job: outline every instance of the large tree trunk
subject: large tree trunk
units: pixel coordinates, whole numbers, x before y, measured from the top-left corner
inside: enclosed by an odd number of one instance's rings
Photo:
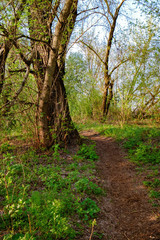
[[[39,31],[47,32],[47,36],[43,35],[41,39],[44,42],[38,42],[32,41],[32,47],[33,51],[36,56],[36,61],[34,61],[34,68],[36,72],[36,77],[38,89],[38,101],[37,115],[38,135],[40,143],[47,147],[49,147],[55,142],[67,144],[72,138],[77,138],[79,137],[78,133],[75,129],[71,119],[68,105],[66,93],[63,81],[65,61],[66,50],[74,25],[77,14],[77,6],[78,0],[66,0],[63,8],[58,18],[58,21],[55,28],[54,35],[50,34],[51,32],[51,28],[50,15],[45,14],[45,19],[43,14],[39,14],[39,7],[35,4],[31,10],[31,20],[35,19],[38,23],[38,21],[42,24],[34,24],[33,27],[30,23],[31,38],[33,39],[38,37]],[[54,14],[58,7],[59,6],[54,6]],[[49,8],[52,5],[48,5]],[[58,2],[56,0],[56,5]]]
[[[33,62],[34,74],[37,86],[38,93],[37,96],[37,110],[35,115],[37,130],[37,136],[40,142],[40,133],[39,122],[40,114],[39,109],[40,95],[41,97],[44,82],[46,70],[48,63],[50,51],[50,47],[49,46],[52,38],[51,31],[52,21],[50,20],[52,16],[48,13],[51,13],[52,2],[53,1],[49,0],[46,2],[42,1],[44,0],[37,1],[39,0],[34,0],[31,5],[30,8],[28,18],[29,29],[30,33],[31,43],[32,53],[34,61]]]
[[[51,140],[50,144],[52,144],[55,139],[58,143],[63,143],[66,145],[71,142],[75,141],[78,136],[78,133],[74,126],[70,116],[69,106],[68,104],[66,92],[63,80],[64,74],[64,64],[59,67],[63,69],[59,69],[58,64],[57,66],[58,71],[57,78],[54,84],[53,84],[50,97],[49,110],[49,128],[52,129],[51,132]]]
[[[61,43],[59,48],[56,68],[54,80],[53,84],[51,88],[50,98],[50,102],[49,107],[50,105],[49,114],[50,114],[49,121],[49,128],[53,130],[52,131],[51,145],[54,140],[54,136],[56,136],[56,141],[60,143],[64,143],[66,145],[69,143],[73,142],[77,139],[79,139],[79,135],[73,124],[70,114],[69,108],[66,91],[63,80],[65,73],[65,64],[66,52],[69,41],[75,24],[75,22],[77,15],[77,5],[78,1],[74,1],[68,18],[65,27]]]

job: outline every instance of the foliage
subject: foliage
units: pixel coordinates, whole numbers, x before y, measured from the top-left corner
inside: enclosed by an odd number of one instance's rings
[[[144,12],[155,17],[155,18],[159,18],[160,16],[160,5],[158,0],[136,0],[138,5],[139,3],[140,5],[140,6],[143,12]]]
[[[158,128],[140,127],[135,125],[131,126],[127,125],[125,125],[122,127],[112,126],[103,132],[107,136],[111,136],[116,137],[117,140],[122,141],[123,141],[123,145],[128,151],[131,158],[139,164],[144,163],[149,163],[156,164],[160,163],[160,150],[158,147],[158,141],[160,133],[160,131]]]
[[[95,79],[94,72],[90,67],[90,62],[85,57],[85,55],[81,55],[83,54],[76,52],[78,53],[71,53],[66,60],[66,73],[64,77],[64,81],[68,96],[68,98],[70,106],[71,114],[74,120],[78,121],[78,119],[83,118],[99,118],[100,113],[100,109],[102,98],[100,91],[99,91],[97,79]]]
[[[102,189],[97,186],[97,184],[96,184],[91,181],[89,181],[89,179],[85,177],[86,178],[81,178],[80,180],[75,183],[75,188],[76,188],[78,192],[84,192],[90,195],[90,194],[94,194],[97,195],[102,194]]]
[[[118,76],[119,80],[117,83],[115,97],[115,105],[119,113],[119,117],[116,113],[116,117],[121,119],[124,122],[133,118],[146,118],[159,119],[159,98],[160,90],[159,77],[160,79],[159,70],[157,63],[159,60],[159,54],[160,48],[158,43],[157,45],[157,38],[159,34],[159,29],[154,22],[152,18],[147,18],[145,23],[137,20],[136,25],[132,24],[129,31],[126,36],[122,35],[128,41],[128,45],[126,50],[126,54],[130,60],[130,61],[124,64],[123,68],[121,67],[118,72]]]
[[[77,213],[78,211],[79,216],[85,220],[87,220],[90,218],[88,217],[94,218],[94,217],[100,210],[99,208],[93,200],[89,198],[84,199],[82,202],[81,202],[79,207],[78,208]]]
[[[0,52],[3,53],[3,44],[10,48],[5,60],[5,75],[2,92],[0,97],[1,119],[1,129],[11,133],[13,129],[31,132],[34,136],[39,130],[37,119],[38,115],[43,116],[43,113],[36,115],[41,89],[39,83],[44,81],[45,72],[47,68],[44,60],[49,56],[48,51],[52,50],[51,40],[54,35],[54,29],[57,23],[56,17],[53,17],[53,24],[48,24],[50,21],[50,14],[54,8],[58,10],[53,13],[59,19],[63,1],[52,1],[53,5],[41,3],[32,11],[36,13],[33,17],[30,11],[30,7],[34,5],[34,1],[25,1],[20,4],[16,1],[8,2],[4,0],[0,2],[1,21],[0,25],[1,39]],[[159,65],[156,63],[159,62],[159,31],[158,22],[152,18],[152,13],[159,15],[159,5],[157,0],[152,1],[140,0],[137,1],[139,7],[143,2],[143,9],[148,8],[150,15],[144,15],[142,19],[139,13],[138,20],[133,19],[127,26],[126,30],[120,31],[121,26],[117,24],[112,43],[111,52],[111,57],[109,59],[109,72],[111,79],[114,84],[113,93],[108,119],[115,119],[124,123],[132,118],[151,118],[159,121]],[[77,52],[71,51],[66,55],[66,51],[69,38],[66,44],[67,27],[60,44],[62,48],[66,45],[65,49],[57,54],[65,63],[65,75],[63,78],[65,85],[71,113],[73,119],[78,122],[87,119],[101,119],[102,93],[104,90],[104,66],[107,39],[105,35],[108,35],[112,19],[107,9],[114,13],[114,12],[119,1],[109,1],[109,5],[105,10],[105,2],[101,1],[100,2],[92,1],[89,3],[85,2],[79,2],[79,13],[82,10],[81,14],[78,14],[78,19],[74,34],[72,34],[72,40],[76,42],[77,32],[82,36],[78,38],[79,45],[82,49],[76,47]],[[30,64],[30,73],[27,80],[23,86],[23,82],[26,64],[25,58]],[[23,91],[14,99],[15,93],[19,90],[22,85]],[[100,17],[98,24],[94,24],[92,19]],[[11,104],[4,110],[2,106],[8,102]],[[122,8],[129,14],[125,3]],[[41,29],[48,29],[51,36]],[[54,5],[59,2],[61,3],[57,9]],[[93,9],[89,14],[87,8]],[[46,12],[44,15],[45,22],[43,22],[43,13]],[[88,27],[91,22],[94,27]],[[84,44],[81,43],[85,41],[89,48]],[[62,65],[58,71],[61,73]],[[0,60],[5,58],[0,55]],[[63,116],[60,112],[57,116]],[[60,102],[58,98],[56,105]],[[28,21],[29,17],[33,21]],[[38,51],[33,54],[33,50]],[[112,73],[111,69],[116,69]],[[72,29],[68,30],[71,34]],[[12,100],[15,100],[12,106]],[[52,25],[51,29],[47,28]],[[91,50],[95,49],[95,53]],[[0,69],[4,69],[2,65]],[[0,64],[3,65],[3,60]],[[33,45],[37,46],[32,48]]]
[[[100,210],[92,196],[103,194],[103,190],[98,185],[93,182],[94,178],[92,171],[94,167],[94,163],[97,158],[93,145],[82,145],[77,153],[71,158],[69,153],[64,153],[64,156],[69,156],[69,158],[61,156],[58,144],[45,154],[38,154],[34,149],[30,148],[27,151],[16,154],[16,146],[12,147],[10,143],[8,142],[1,145],[2,160],[0,174],[0,196],[3,201],[0,206],[1,212],[0,227],[4,235],[4,239],[8,240],[13,239],[22,240],[51,239],[74,239],[79,233],[80,228],[82,233],[83,225],[85,222],[85,227],[89,224],[91,220],[95,218]]]
[[[85,158],[89,160],[97,160],[98,158],[98,157],[95,152],[96,151],[93,151],[95,147],[95,145],[89,145],[83,144],[80,148],[78,152],[78,155],[83,156]]]

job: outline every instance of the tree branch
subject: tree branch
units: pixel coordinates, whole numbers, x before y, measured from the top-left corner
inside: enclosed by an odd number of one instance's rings
[[[104,7],[103,2],[104,1],[100,0],[104,13],[99,13],[101,14],[106,18],[111,28],[111,23],[108,16],[107,15]]]
[[[81,40],[82,41],[78,41],[81,42],[83,44],[93,52],[94,52],[94,53],[104,65],[105,63],[104,62],[98,53],[90,46],[86,43]]]
[[[109,59],[110,51],[112,44],[113,37],[115,29],[118,16],[119,12],[120,9],[122,5],[125,1],[126,0],[122,0],[122,1],[116,9],[113,17],[113,14],[112,16],[113,20],[110,30],[108,40],[107,48],[106,52],[105,63],[108,69],[108,63]],[[109,1],[105,0],[106,4],[108,4],[108,2]]]
[[[101,17],[97,20],[83,32],[71,45],[68,49],[68,52],[70,50],[72,46],[76,43],[78,43],[78,40],[90,29],[96,25],[94,24],[98,24],[96,23],[103,17]]]
[[[9,73],[13,74],[16,73],[23,72],[27,72],[25,70],[27,69],[23,68],[22,69],[14,70],[10,70],[9,68]],[[30,73],[34,75],[36,75],[36,72],[34,70],[30,70]]]
[[[122,0],[122,1],[119,5],[116,10],[119,11],[121,7],[126,0]]]
[[[83,13],[94,10],[98,9],[100,7],[94,7],[96,8],[92,8],[90,9],[84,10],[78,13],[77,16],[78,16]]]
[[[40,39],[38,39],[24,35],[19,35],[21,36],[17,37],[17,39],[23,38],[27,38],[28,39],[36,42],[40,42],[46,44],[53,52],[54,50],[48,42]]]
[[[130,60],[130,58],[129,58],[125,60],[123,60],[117,65],[113,68],[109,74],[110,77],[114,71],[118,68],[124,63]]]
[[[28,66],[30,66],[30,65],[32,61],[31,58],[29,61],[22,52],[22,51],[19,46],[17,42],[14,40],[13,41],[14,46],[18,49],[16,50],[19,50],[19,54],[23,62]]]
[[[29,75],[30,69],[30,68],[27,64],[26,69],[27,67],[26,72],[26,73],[23,80],[21,85],[17,92],[15,94],[12,100],[10,101],[9,101],[0,108],[0,110],[9,105],[10,107],[13,106],[20,93],[22,92],[23,88],[24,87]]]
[[[113,19],[114,17],[110,10],[110,6],[109,5],[108,0],[104,0],[107,6],[108,12]]]
[[[111,28],[111,23],[107,15],[105,14],[107,13],[98,12],[94,12],[101,15],[105,17],[107,20]]]

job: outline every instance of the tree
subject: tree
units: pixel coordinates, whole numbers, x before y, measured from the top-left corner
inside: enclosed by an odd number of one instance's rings
[[[82,119],[86,119],[86,117],[97,119],[97,116],[99,119],[100,111],[100,107],[99,107],[102,100],[101,96],[101,92],[99,90],[97,82],[98,69],[97,64],[97,62],[95,66],[95,60],[92,55],[86,57],[86,53],[85,55],[81,53],[75,52],[77,53],[70,53],[66,60],[66,72],[64,80],[66,88],[72,116],[77,121],[81,120]]]
[[[143,9],[141,10],[146,13],[155,17],[156,18],[158,17],[159,19],[160,15],[160,7],[159,0],[136,0],[136,1],[138,5],[139,6]]]
[[[123,56],[121,56],[121,59],[119,63],[115,66],[111,68],[110,65],[110,59],[112,43],[113,43],[114,34],[116,27],[117,20],[120,12],[120,10],[125,1],[125,0],[120,1],[119,5],[116,0],[116,2],[111,2],[107,0],[103,0],[105,1],[100,1],[102,11],[97,13],[103,16],[107,22],[108,27],[107,32],[108,33],[107,40],[105,47],[105,54],[103,54],[103,55],[96,50],[94,45],[93,47],[91,43],[85,41],[85,40],[80,42],[86,46],[98,57],[102,64],[104,69],[104,91],[103,96],[102,111],[103,119],[107,116],[112,98],[113,96],[113,89],[114,81],[111,77],[114,71],[123,63],[129,60],[127,59],[123,59]]]
[[[65,61],[66,51],[74,26],[77,14],[77,8],[78,0],[67,0],[63,1],[59,0],[54,1],[50,0],[45,1],[41,0],[23,1],[20,3],[15,0],[10,3],[4,2],[8,22],[11,22],[9,15],[11,11],[13,15],[14,31],[14,35],[4,20],[4,15],[0,25],[1,35],[5,44],[8,43],[17,50],[24,68],[16,71],[25,71],[25,75],[20,87],[12,99],[6,105],[12,105],[22,91],[30,74],[33,74],[37,85],[38,93],[36,106],[37,106],[36,120],[37,124],[37,132],[40,143],[47,147],[51,146],[55,142],[64,142],[66,145],[71,139],[78,138],[78,133],[74,127],[70,115],[66,93],[63,81],[63,77],[65,72]],[[4,69],[1,75],[1,85],[3,85],[4,80]],[[23,43],[26,38],[27,48]],[[21,21],[18,23],[20,16],[22,16]],[[7,53],[3,59],[7,59]],[[23,25],[26,29],[21,29]],[[5,61],[2,61],[3,67]],[[26,31],[29,34],[25,34]]]
[[[5,78],[5,70],[6,60],[8,56],[10,50],[13,45],[13,42],[11,38],[14,38],[16,35],[18,22],[20,19],[20,17],[23,12],[25,3],[26,3],[26,0],[24,0],[18,5],[17,6],[16,13],[15,13],[13,18],[11,15],[10,21],[7,22],[8,25],[6,30],[3,23],[5,20],[6,15],[1,15],[1,18],[0,29],[2,33],[1,34],[0,53],[0,95],[2,92],[3,86]],[[5,12],[6,9],[8,4],[7,3],[5,0],[1,2],[1,13]],[[14,8],[14,6],[13,2],[9,4]]]
[[[159,65],[156,63],[160,61],[159,56],[160,48],[158,40],[159,36],[158,32],[159,30],[157,26],[155,26],[153,20],[149,19],[146,23],[140,22],[142,21],[137,22],[136,26],[132,26],[128,41],[128,56],[130,60],[129,64],[124,64],[123,68],[120,68],[118,75],[119,75],[117,96],[119,96],[120,100],[118,104],[120,108],[125,110],[125,112],[128,112],[130,116],[135,117],[141,118],[149,116],[153,116],[153,114],[157,114],[157,110],[159,106],[160,88],[160,81],[159,83],[160,76]]]

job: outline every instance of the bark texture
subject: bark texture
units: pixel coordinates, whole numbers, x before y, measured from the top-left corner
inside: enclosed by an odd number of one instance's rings
[[[51,5],[51,1],[48,1],[48,6],[43,7],[43,1],[41,1],[42,6],[39,6],[40,2],[34,1],[33,5],[30,12],[30,35],[33,40],[32,43],[32,47],[34,55],[34,69],[36,73],[36,78],[38,89],[38,97],[37,120],[39,141],[46,147],[50,147],[55,142],[66,144],[72,140],[79,137],[78,132],[74,128],[70,115],[65,88],[63,82],[63,78],[65,71],[65,59],[67,46],[73,29],[77,14],[77,6],[78,0],[66,0],[62,9],[58,17],[57,23],[55,27],[54,34],[51,33],[52,21],[58,13],[56,12],[61,1],[56,1],[53,13],[49,14],[52,10]],[[35,38],[40,40],[40,42],[33,41]],[[33,21],[37,23],[32,25]],[[41,36],[38,32],[42,32]]]
[[[0,95],[2,92],[5,78],[5,66],[7,57],[10,50],[10,47],[11,45],[9,41],[6,41],[5,43],[0,46]]]

